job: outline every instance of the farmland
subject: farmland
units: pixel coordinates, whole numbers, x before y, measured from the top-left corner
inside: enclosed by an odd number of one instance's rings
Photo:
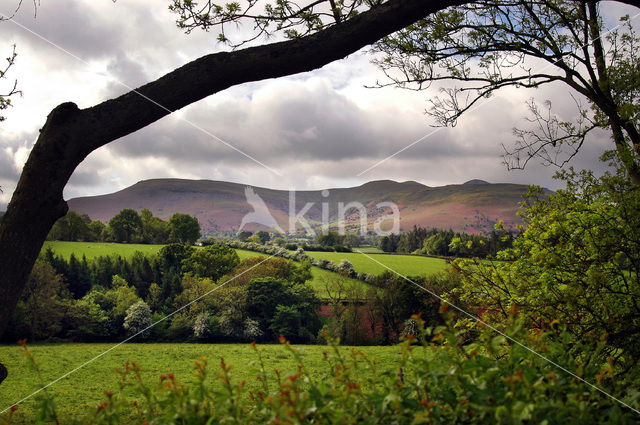
[[[60,255],[68,260],[72,253],[77,257],[81,258],[84,254],[88,260],[96,257],[103,256],[119,255],[126,258],[130,257],[136,252],[140,252],[146,255],[155,255],[161,249],[163,245],[138,244],[127,244],[94,242],[77,242],[55,241],[46,241],[43,246],[43,251],[50,248],[58,255]]]
[[[437,258],[403,255],[375,254],[376,255],[369,254],[365,255],[360,253],[320,252],[311,251],[306,253],[313,258],[326,259],[338,263],[344,259],[352,263],[356,271],[368,273],[377,275],[387,270],[384,266],[404,275],[411,276],[424,276],[436,273],[444,270],[446,266],[445,260]],[[376,261],[385,265],[376,263]]]
[[[50,248],[57,254],[67,259],[73,254],[80,259],[84,255],[88,260],[100,256],[104,256],[119,255],[127,258],[132,256],[136,252],[141,252],[146,255],[153,256],[162,248],[162,245],[128,244],[85,242],[77,242],[47,241],[43,247],[43,251]],[[313,277],[310,284],[317,292],[322,297],[326,295],[326,282],[336,277],[335,273],[312,266],[311,272]],[[237,252],[241,260],[252,257],[265,255],[260,253],[238,249]],[[354,279],[346,279],[349,284],[361,287],[366,285],[362,282]]]
[[[194,363],[201,355],[209,359],[210,382],[216,382],[214,377],[218,369],[221,356],[234,367],[231,371],[233,383],[247,380],[247,390],[256,389],[258,384],[255,378],[259,372],[256,355],[249,344],[195,344],[191,343],[161,344],[130,343],[120,346],[47,389],[48,394],[54,399],[62,423],[67,423],[71,417],[84,414],[104,400],[104,391],[118,389],[118,376],[111,371],[116,368],[122,368],[126,361],[134,361],[141,365],[143,377],[147,383],[154,385],[162,373],[173,372],[179,381],[186,383],[194,381],[193,368]],[[115,344],[93,343],[89,344],[67,343],[63,344],[37,344],[30,347],[41,370],[40,377],[30,368],[17,345],[0,346],[0,357],[11,372],[8,379],[0,386],[0,411],[40,388],[41,383],[48,383],[111,348]],[[276,368],[286,375],[295,372],[297,364],[290,353],[281,345],[266,345],[258,348],[264,350],[263,357],[267,371],[271,377]],[[323,353],[330,349],[326,346],[296,346],[304,363],[312,377],[321,377],[327,369],[327,364],[323,359]],[[377,363],[380,371],[391,369],[400,352],[399,346],[358,348]],[[32,423],[35,397],[20,406],[16,423]],[[352,349],[348,347],[339,347],[340,351],[346,355]]]

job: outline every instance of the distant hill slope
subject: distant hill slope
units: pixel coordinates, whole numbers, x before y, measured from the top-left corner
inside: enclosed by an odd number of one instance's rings
[[[319,230],[322,222],[323,202],[328,213],[330,225],[335,228],[338,224],[338,203],[358,202],[366,207],[368,226],[371,230],[374,220],[391,212],[375,206],[382,202],[394,202],[400,210],[401,229],[406,230],[418,225],[429,228],[441,228],[474,233],[491,231],[495,222],[502,219],[508,228],[514,228],[520,221],[516,214],[526,186],[514,184],[494,184],[473,180],[465,184],[431,187],[412,181],[401,183],[389,180],[369,182],[358,187],[330,189],[325,191],[296,191],[295,196],[295,214],[299,213],[309,203],[313,203],[303,216],[315,230]],[[69,203],[70,209],[105,222],[124,208],[142,209],[147,207],[157,216],[167,220],[174,212],[185,212],[197,217],[204,233],[231,232],[238,231],[243,217],[255,209],[247,201],[245,194],[246,185],[219,181],[170,179],[154,179],[139,182],[132,186],[112,194],[71,199]],[[252,191],[259,196],[282,229],[289,229],[289,191],[253,187]],[[348,229],[354,230],[359,229],[359,217],[355,209],[347,212],[345,222]],[[260,224],[249,224],[244,228],[248,230],[268,229]],[[298,222],[297,229],[302,227]]]

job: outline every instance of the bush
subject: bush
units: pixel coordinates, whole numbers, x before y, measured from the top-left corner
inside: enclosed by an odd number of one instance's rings
[[[606,339],[610,356],[629,357],[629,364],[635,366],[640,359],[640,187],[621,175],[607,175],[597,179],[591,172],[576,173],[571,171],[561,175],[568,187],[553,194],[545,194],[541,188],[532,188],[526,198],[529,206],[522,212],[527,228],[513,243],[513,248],[498,253],[498,258],[505,261],[491,263],[459,260],[454,263],[464,280],[459,296],[483,314],[483,318],[500,322],[508,313],[511,305],[516,305],[529,320],[528,327],[541,327],[540,323],[549,323],[555,320],[568,325],[568,330],[578,339]]]
[[[309,245],[303,244],[302,248],[304,251],[317,252],[333,252],[335,251],[333,247],[332,246],[316,245]]]
[[[348,247],[341,245],[336,245],[332,248],[336,252],[348,252],[346,253],[353,252],[353,250],[349,247]]]
[[[205,278],[207,277],[216,280],[233,269],[240,261],[237,252],[225,245],[213,244],[194,251],[189,257],[183,261],[183,271],[191,273],[197,277]]]
[[[138,301],[129,307],[126,312],[126,316],[124,320],[123,327],[131,334],[135,334],[147,328],[151,323],[151,311],[148,305],[143,301]]]

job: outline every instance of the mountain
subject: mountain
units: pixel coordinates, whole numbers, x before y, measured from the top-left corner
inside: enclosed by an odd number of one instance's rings
[[[464,184],[438,187],[429,187],[414,181],[397,182],[390,180],[372,181],[356,187],[330,189],[322,191],[295,191],[295,200],[290,200],[288,191],[268,189],[221,181],[170,179],[154,179],[139,182],[130,187],[111,194],[71,199],[69,205],[70,209],[105,222],[124,208],[142,209],[147,208],[162,219],[168,219],[174,212],[185,212],[197,217],[205,234],[210,233],[237,232],[246,213],[252,213],[247,217],[265,225],[250,223],[243,229],[252,230],[264,229],[271,230],[278,225],[284,230],[288,230],[290,202],[295,203],[295,209],[291,215],[301,214],[315,231],[321,229],[324,209],[331,228],[337,227],[339,223],[339,204],[357,203],[365,209],[367,226],[370,231],[376,219],[391,214],[392,210],[380,204],[386,202],[397,205],[400,218],[400,228],[407,231],[415,225],[475,233],[490,232],[497,220],[503,220],[506,227],[512,229],[522,221],[516,216],[522,193],[526,191],[526,186],[515,184],[492,184],[479,180],[472,180]],[[354,208],[345,214],[345,227],[353,232],[360,227],[359,215]],[[393,220],[389,219],[382,226],[383,231],[390,228]],[[296,229],[305,229],[301,223],[297,222]],[[276,220],[269,223],[271,216]],[[263,200],[265,208],[261,207]]]

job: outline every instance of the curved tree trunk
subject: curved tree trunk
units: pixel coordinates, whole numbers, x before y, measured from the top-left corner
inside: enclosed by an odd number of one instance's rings
[[[304,38],[239,50],[208,55],[193,61],[154,81],[124,95],[81,111],[74,103],[62,103],[51,112],[25,165],[17,187],[0,226],[0,298],[3,307],[0,311],[0,336],[2,334],[19,298],[34,262],[52,225],[67,212],[68,208],[63,198],[63,190],[75,168],[94,150],[121,137],[128,135],[185,106],[237,84],[309,71],[349,55],[389,34],[401,29],[429,14],[448,7],[469,2],[468,0],[391,0],[349,20]]]
[[[6,379],[8,375],[8,371],[6,367],[1,363],[0,364],[0,384]]]

